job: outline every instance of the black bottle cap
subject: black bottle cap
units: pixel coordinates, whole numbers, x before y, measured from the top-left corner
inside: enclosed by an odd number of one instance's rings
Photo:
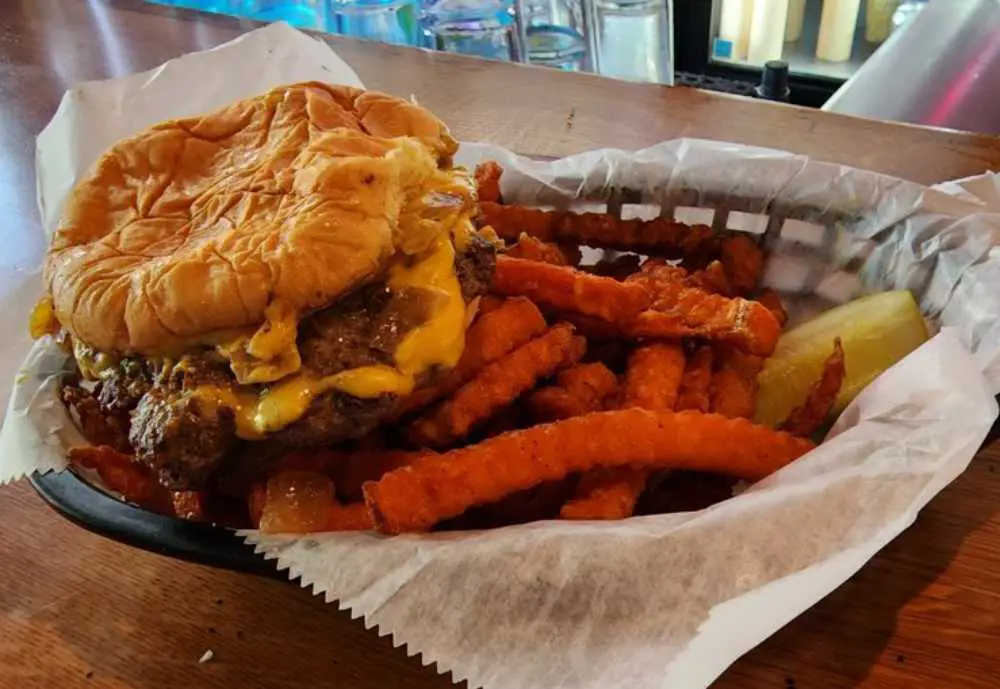
[[[780,101],[787,101],[790,95],[789,80],[789,68],[788,63],[780,60],[773,60],[765,63],[760,84],[756,90],[757,96],[766,99]]]

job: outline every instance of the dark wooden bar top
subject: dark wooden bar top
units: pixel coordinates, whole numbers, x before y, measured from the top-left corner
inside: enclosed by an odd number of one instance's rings
[[[296,585],[197,566],[136,550],[92,534],[56,516],[24,482],[0,489],[0,688],[50,687],[230,689],[344,687],[448,687],[451,678],[441,676]],[[636,148],[678,137],[704,137],[778,148],[929,184],[1000,168],[1000,138],[862,120],[685,89],[636,84],[330,37],[330,43],[370,87],[416,98],[443,118],[461,140],[492,142],[526,154],[557,156],[605,146]],[[996,688],[1000,680],[1000,449],[994,444],[981,451],[968,470],[929,505],[911,527],[846,584],[737,663],[715,685],[720,689],[955,689]],[[51,117],[65,88],[79,81],[111,77],[151,68],[174,56],[218,45],[254,27],[250,22],[148,6],[136,0],[4,0],[0,5],[0,221],[4,249],[0,272],[37,265],[44,247],[34,198],[34,138]],[[198,659],[211,648],[215,659],[199,665]]]

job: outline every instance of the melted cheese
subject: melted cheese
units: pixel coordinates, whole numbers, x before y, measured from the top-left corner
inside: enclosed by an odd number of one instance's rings
[[[293,375],[271,385],[261,395],[213,385],[200,386],[192,393],[208,404],[230,407],[235,413],[238,435],[246,439],[257,439],[288,426],[302,416],[317,396],[335,390],[361,398],[373,398],[385,394],[406,395],[412,391],[419,376],[435,366],[453,367],[461,356],[464,346],[466,308],[454,268],[455,250],[449,237],[439,237],[431,248],[410,265],[408,261],[399,260],[390,269],[387,283],[392,289],[419,288],[439,294],[438,307],[428,320],[404,336],[394,354],[395,367],[371,366],[347,370],[327,377],[315,377],[304,374]]]
[[[37,340],[47,334],[55,335],[59,330],[60,326],[55,314],[54,303],[51,297],[45,296],[37,302],[33,308],[29,318],[29,330],[31,338]]]
[[[409,255],[425,252],[438,238],[450,236],[461,251],[465,249],[473,230],[470,218],[475,209],[475,196],[473,180],[466,170],[460,167],[442,170],[429,150],[415,139],[402,138],[395,141],[396,149],[392,155],[400,160],[400,180],[403,198],[394,241],[397,250]]]
[[[250,336],[239,336],[217,346],[217,351],[230,361],[230,367],[240,384],[256,384],[273,382],[295,373],[301,368],[301,358],[296,343],[299,317],[291,305],[276,299],[265,310],[265,322]]]
[[[393,289],[420,288],[442,296],[441,305],[429,320],[406,335],[395,351],[394,356],[397,369],[412,382],[420,374],[436,366],[451,368],[458,362],[464,348],[465,320],[466,307],[461,292],[461,287],[454,270],[455,250],[449,237],[439,237],[430,253],[410,267],[398,263],[390,269],[388,284]]]

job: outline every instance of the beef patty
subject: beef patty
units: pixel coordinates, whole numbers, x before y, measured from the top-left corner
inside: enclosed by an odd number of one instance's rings
[[[96,392],[100,404],[110,412],[131,411],[129,441],[139,459],[157,471],[163,484],[176,491],[199,488],[237,442],[234,414],[225,407],[212,408],[185,392],[204,383],[229,384],[234,381],[226,363],[210,351],[197,358],[192,358],[183,370],[157,371],[141,360],[127,359],[102,379]],[[394,350],[404,335],[427,319],[435,295],[418,289],[390,292],[384,284],[365,286],[336,304],[301,321],[297,342],[304,371],[322,377],[356,367],[392,363]],[[390,414],[396,401],[391,394],[363,400],[336,390],[317,397],[300,419],[267,437],[269,442],[295,448],[323,446],[364,435]],[[476,236],[467,251],[456,255],[456,271],[466,302],[487,291],[496,261],[492,245]]]

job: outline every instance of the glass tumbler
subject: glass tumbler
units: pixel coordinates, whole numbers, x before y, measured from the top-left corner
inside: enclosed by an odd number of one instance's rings
[[[330,7],[332,30],[345,35],[375,40],[391,44],[415,46],[419,41],[419,0],[330,0]]]
[[[284,21],[292,25],[303,29],[321,31],[331,31],[327,7],[327,0],[238,0],[238,15],[252,19],[269,22]]]
[[[587,0],[592,16],[591,20],[596,67],[600,74],[624,79],[669,84],[673,84],[672,45],[672,0]]]
[[[594,71],[590,42],[590,32],[583,0],[517,0],[517,12],[527,61],[533,64],[573,71]]]
[[[515,17],[514,0],[439,0],[424,6],[421,18],[422,41],[425,47],[445,52],[457,53],[504,61],[519,61],[523,59],[523,48]]]

